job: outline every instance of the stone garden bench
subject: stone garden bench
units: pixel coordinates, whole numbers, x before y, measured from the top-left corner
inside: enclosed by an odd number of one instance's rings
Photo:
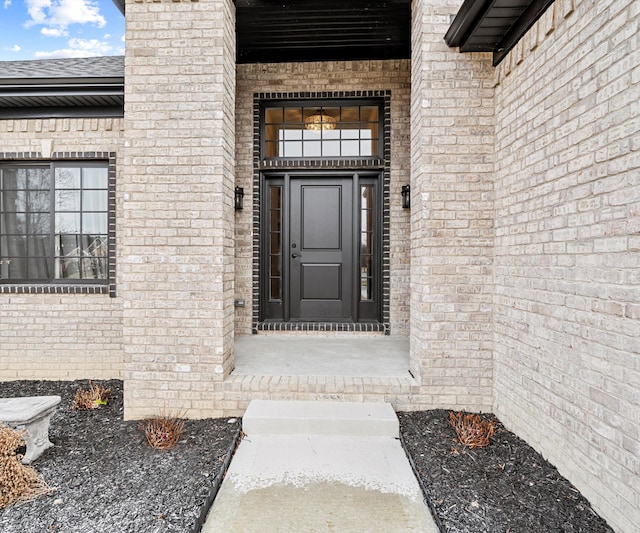
[[[47,449],[54,445],[49,441],[48,433],[50,422],[50,417],[61,400],[61,396],[34,396],[28,397],[0,398],[0,422],[24,432],[23,437],[26,444],[26,452],[22,460],[23,464],[28,464],[37,458]]]

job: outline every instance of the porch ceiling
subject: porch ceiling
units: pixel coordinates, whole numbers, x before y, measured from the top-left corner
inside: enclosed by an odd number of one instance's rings
[[[410,58],[411,49],[411,0],[372,1],[368,0],[344,0],[337,2],[314,0],[275,1],[271,0],[236,0],[237,63],[264,63],[341,60],[398,59]]]

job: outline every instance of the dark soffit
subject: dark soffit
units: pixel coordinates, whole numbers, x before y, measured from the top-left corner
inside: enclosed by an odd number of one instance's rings
[[[103,57],[40,60],[0,62],[0,118],[18,118],[88,116],[123,116],[124,96],[124,56],[109,56]]]
[[[494,66],[500,62],[555,0],[465,0],[454,19],[445,36],[445,42],[451,47],[459,47],[461,52],[492,52]]]
[[[411,0],[372,1],[368,0],[353,0],[333,1],[311,0],[278,1],[268,0],[236,0],[237,63],[262,63],[382,59],[408,59],[411,54]]]

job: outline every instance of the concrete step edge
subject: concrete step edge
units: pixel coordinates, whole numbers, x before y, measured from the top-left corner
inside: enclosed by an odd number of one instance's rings
[[[253,400],[249,405],[243,417],[243,431],[248,435],[260,435],[295,434],[372,437],[399,437],[399,422],[391,405],[387,403],[359,402],[295,401],[263,400]]]

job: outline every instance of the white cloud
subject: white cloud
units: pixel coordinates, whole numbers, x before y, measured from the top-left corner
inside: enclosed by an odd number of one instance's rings
[[[21,51],[21,47],[18,45],[16,44],[9,48],[6,48],[8,51],[16,53]]]
[[[71,58],[91,57],[108,55],[112,52],[112,48],[108,43],[94,39],[89,40],[73,38],[68,41],[68,48],[51,51],[40,51],[35,53],[35,58],[40,59]]]
[[[11,4],[11,0],[5,0],[4,3],[4,9],[8,9],[8,8]]]
[[[65,30],[61,28],[51,28],[45,27],[41,29],[41,34],[46,37],[64,37],[68,36],[68,32]]]
[[[94,0],[25,0],[31,20],[27,21],[26,26],[43,25],[63,31],[71,24],[91,24],[100,28],[106,26],[106,20],[100,13],[99,4]]]

